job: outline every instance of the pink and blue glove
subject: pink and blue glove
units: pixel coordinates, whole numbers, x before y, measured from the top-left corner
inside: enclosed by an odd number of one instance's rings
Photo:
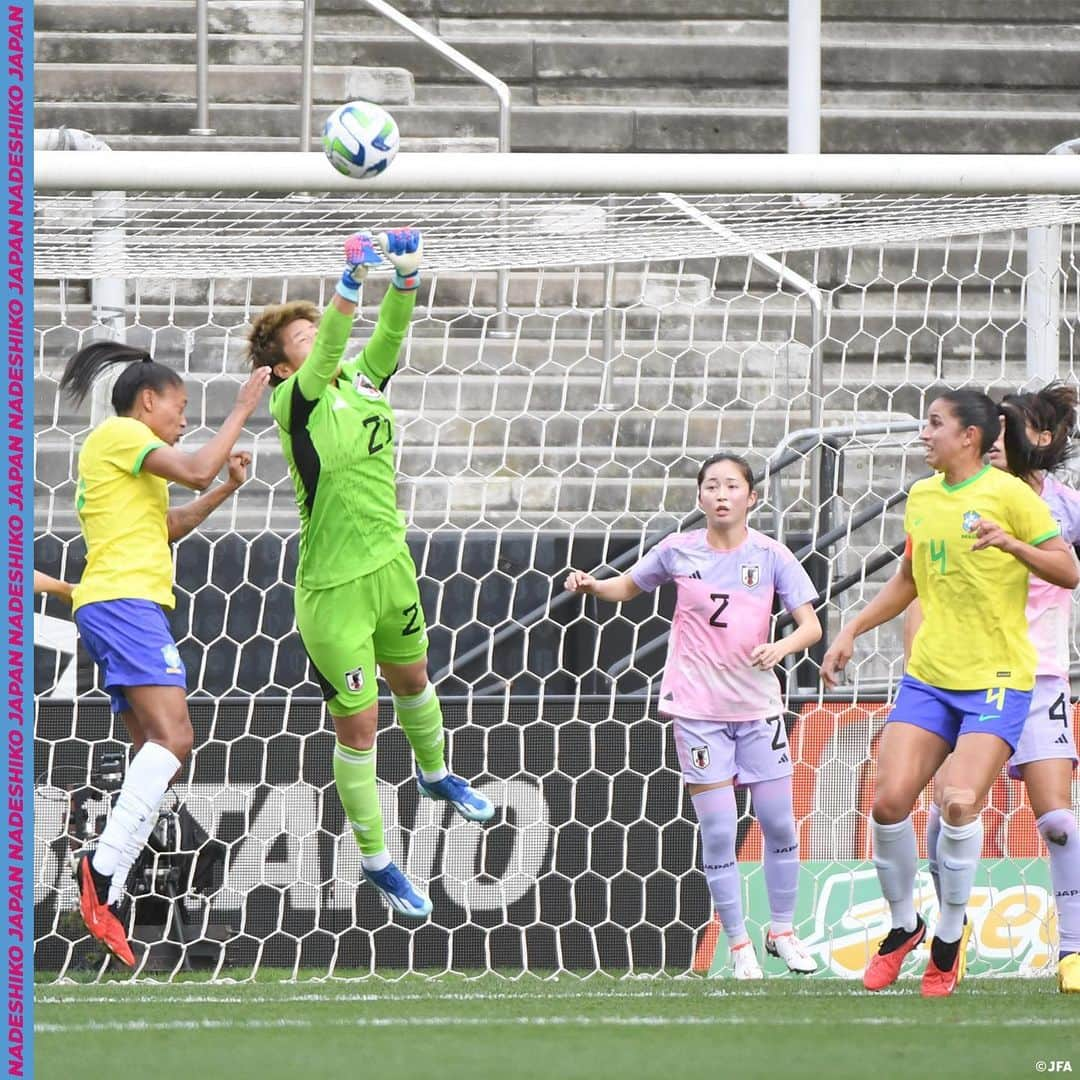
[[[412,291],[418,289],[420,280],[419,269],[423,254],[420,230],[412,229],[395,229],[380,233],[375,239],[375,244],[380,252],[395,268],[393,283],[396,288],[403,291]]]
[[[365,233],[356,233],[345,240],[345,256],[346,264],[336,288],[336,292],[345,299],[355,304],[359,304],[360,289],[370,266],[382,264],[382,260],[377,251],[369,234]]]

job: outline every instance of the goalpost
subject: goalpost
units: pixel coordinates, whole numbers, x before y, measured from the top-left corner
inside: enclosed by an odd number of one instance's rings
[[[58,397],[58,377],[70,352],[98,336],[121,335],[185,374],[191,443],[219,425],[242,377],[246,330],[265,303],[330,298],[346,234],[390,224],[423,228],[427,263],[415,318],[389,393],[400,423],[399,490],[431,629],[431,670],[444,703],[452,765],[507,810],[484,830],[417,800],[407,745],[385,709],[378,738],[380,788],[392,857],[430,888],[436,911],[428,924],[396,922],[359,881],[359,856],[332,786],[331,739],[291,621],[298,519],[272,421],[262,409],[240,443],[254,451],[254,474],[234,502],[176,546],[177,635],[191,679],[196,748],[176,791],[198,829],[165,819],[136,879],[140,975],[170,976],[190,966],[238,979],[271,968],[287,976],[470,972],[684,972],[718,961],[690,803],[683,795],[669,733],[652,700],[672,608],[669,596],[645,596],[620,609],[560,595],[567,566],[624,568],[666,532],[691,524],[699,461],[722,446],[746,454],[761,479],[753,523],[797,551],[822,591],[822,617],[833,629],[891,573],[906,488],[925,471],[914,444],[927,395],[943,385],[1009,388],[1078,375],[1080,158],[610,155],[403,155],[374,183],[342,179],[318,154],[38,153],[35,213],[36,566],[75,581],[84,563],[73,498],[77,449],[95,417]],[[804,867],[797,928],[826,972],[855,975],[888,923],[867,856],[871,754],[902,660],[894,629],[862,638],[847,693],[823,700],[812,658],[784,673]],[[67,858],[105,815],[124,743],[61,609],[50,604],[36,625],[35,964],[58,979],[102,964],[79,925]],[[1052,900],[1030,812],[1013,781],[1000,781],[987,812],[987,847],[972,907],[979,953],[972,972],[1039,971],[1052,957]],[[766,920],[758,830],[745,815],[739,837],[751,927]],[[1028,351],[1029,290],[1052,288],[1060,318],[1038,358]],[[369,277],[355,338],[363,341],[388,278]]]

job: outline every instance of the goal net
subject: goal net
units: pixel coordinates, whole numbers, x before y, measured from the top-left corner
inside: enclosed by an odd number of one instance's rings
[[[244,373],[245,333],[264,304],[300,299],[326,304],[340,269],[342,239],[356,229],[405,224],[423,229],[426,263],[416,312],[389,395],[399,421],[399,492],[431,632],[430,668],[444,705],[451,764],[503,808],[490,827],[470,825],[417,796],[408,746],[383,702],[377,743],[380,792],[392,858],[430,888],[435,914],[422,925],[395,919],[360,880],[359,854],[332,785],[332,736],[294,628],[292,602],[298,527],[294,497],[272,422],[261,409],[239,443],[254,453],[253,475],[236,497],[176,547],[175,633],[189,674],[196,747],[131,882],[139,978],[199,969],[236,979],[270,968],[290,977],[464,973],[679,973],[720,964],[706,883],[698,868],[696,822],[655,697],[673,602],[663,590],[618,608],[561,594],[567,567],[624,569],[667,532],[694,526],[695,472],[719,447],[746,454],[760,480],[752,524],[792,547],[820,587],[822,620],[834,631],[893,571],[906,489],[925,472],[916,436],[927,397],[946,385],[1008,390],[1078,373],[1080,199],[1015,168],[1017,190],[965,180],[950,194],[939,171],[902,191],[891,190],[889,161],[852,168],[849,187],[824,195],[776,158],[770,183],[719,194],[670,172],[664,187],[561,179],[498,184],[499,160],[473,159],[477,187],[390,191],[396,166],[378,187],[316,191],[306,167],[268,191],[258,154],[219,188],[184,174],[180,153],[123,172],[124,155],[44,154],[35,209],[35,566],[76,581],[86,560],[73,503],[78,449],[107,398],[74,408],[58,394],[58,376],[72,351],[101,336],[143,346],[187,379],[190,446],[206,440],[227,414]],[[821,697],[815,655],[782,671],[803,858],[796,928],[826,973],[857,975],[889,924],[869,859],[867,821],[874,745],[903,662],[898,632],[891,626],[863,638],[844,693]],[[104,971],[104,961],[80,925],[69,858],[101,830],[121,775],[126,742],[63,608],[50,600],[35,619],[35,963],[50,978]],[[1039,972],[1051,961],[1055,930],[1048,874],[1022,787],[1002,778],[986,811],[986,846],[971,910],[976,929],[972,972]],[[752,809],[740,793],[739,850],[752,933],[769,919]],[[369,277],[353,340],[369,333],[387,277]],[[175,175],[175,190],[148,190],[147,176]],[[933,890],[920,874],[921,904],[932,915]]]

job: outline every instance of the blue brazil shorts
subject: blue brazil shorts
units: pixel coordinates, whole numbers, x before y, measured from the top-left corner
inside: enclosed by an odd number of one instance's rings
[[[983,690],[949,690],[927,684],[909,675],[904,675],[887,722],[904,722],[939,734],[952,748],[961,734],[982,733],[997,735],[1015,751],[1029,712],[1033,692],[1002,688]]]
[[[128,711],[130,706],[122,691],[125,687],[147,685],[178,686],[186,689],[186,671],[163,608],[152,601],[135,599],[117,599],[86,604],[76,610],[74,617],[82,642],[101,673],[101,684],[109,694],[113,713]]]

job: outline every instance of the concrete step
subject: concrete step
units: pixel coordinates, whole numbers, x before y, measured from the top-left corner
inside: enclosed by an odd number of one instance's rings
[[[155,0],[150,4],[137,0],[39,0],[35,5],[35,31],[128,32],[193,34],[195,29],[194,6],[187,0]],[[303,0],[210,0],[207,6],[210,34],[298,34],[302,32]],[[358,12],[355,3],[328,6],[321,0],[316,6],[317,28],[347,29],[359,33],[386,33],[394,25],[377,14]],[[436,20],[431,14],[432,5],[424,0],[404,0],[394,6],[430,30],[436,30]]]
[[[135,56],[154,55],[160,63],[194,64],[195,60],[194,33],[163,33],[159,34],[46,31],[35,34],[35,63],[127,63]],[[384,34],[359,37],[319,34],[316,44],[316,55],[320,66],[398,67],[410,70],[417,81],[431,76],[449,81],[476,81],[410,37]],[[302,42],[300,34],[236,34],[209,36],[209,59],[213,64],[300,64]],[[502,79],[519,82],[530,80],[534,76],[533,43],[505,37],[452,42],[460,51]]]
[[[935,0],[908,0],[901,9],[889,4],[884,20],[881,0],[829,0],[822,15],[825,26],[843,20],[881,20],[890,25],[903,26],[907,20],[924,20],[946,25],[953,23],[1046,23],[1075,24],[1077,20],[1075,0],[951,0],[947,5]],[[653,0],[544,0],[543,13],[547,16],[630,18],[663,20]],[[444,16],[526,18],[537,15],[536,0],[436,0],[438,12]],[[785,25],[788,17],[788,0],[725,0],[721,11],[727,18],[773,20]],[[716,0],[684,0],[677,7],[678,18],[716,18],[718,14]],[[352,0],[320,0],[320,8],[332,4],[347,7]]]
[[[260,152],[265,151],[296,151],[299,134],[299,121],[292,135],[269,136],[215,135],[208,136],[180,134],[167,135],[94,132],[114,150],[149,150],[174,151],[219,150]],[[404,153],[492,153],[498,149],[498,140],[494,137],[421,137],[401,136],[400,148]],[[311,150],[319,150],[321,146],[313,134]],[[191,108],[191,125],[195,122],[195,108]],[[313,132],[322,129],[313,126]]]
[[[829,274],[818,273],[818,280],[826,295],[826,310],[838,313],[850,310],[947,313],[999,320],[1016,316],[1024,278],[1022,258],[1006,247],[981,253],[969,263],[970,252],[943,251],[920,253],[909,262],[899,253],[893,266],[870,249],[858,257],[837,259],[851,269],[844,284],[832,284]],[[631,309],[663,310],[678,305],[741,310],[744,304],[757,304],[768,316],[799,310],[800,298],[794,294],[772,292],[767,272],[761,271],[749,291],[722,281],[714,284],[705,274],[648,272],[638,267],[616,273],[611,298],[618,318]],[[232,307],[248,310],[281,301],[280,279],[163,279],[139,278],[138,299],[142,303],[202,308],[211,303],[221,313]],[[605,277],[599,271],[515,271],[509,275],[508,301],[519,312],[561,316],[568,308],[586,313],[605,306]],[[461,273],[450,271],[424,276],[416,307],[423,314],[427,308],[458,308],[462,313],[492,310],[497,302],[497,278],[494,272]],[[289,296],[314,298],[326,293],[333,280],[296,276],[289,279]],[[374,315],[385,291],[385,281],[370,281],[365,293],[363,312]]]
[[[841,296],[846,289],[865,290],[867,295],[892,297],[895,290],[910,298],[927,288],[949,292],[955,301],[958,283],[962,306],[971,301],[982,305],[992,289],[1019,287],[1026,270],[1026,234],[1022,231],[873,247],[827,248],[814,252],[788,252],[783,260],[790,269],[814,280],[822,290]],[[720,297],[748,292],[769,295],[775,290],[775,275],[744,257],[687,259],[679,263],[651,260],[647,276],[640,265],[616,268],[615,297],[622,307],[644,299],[707,298],[709,284]],[[510,271],[509,278],[510,297],[514,303],[600,305],[605,295],[603,274],[584,268],[579,271]],[[469,274],[445,272],[424,274],[419,297],[420,307],[433,299],[460,301],[464,307],[492,305],[495,298],[496,276],[492,271]],[[215,303],[258,306],[280,300],[281,280],[215,278],[213,284]],[[139,299],[156,299],[184,306],[208,303],[210,282],[140,279],[138,286]],[[290,277],[289,296],[318,296],[331,283],[329,279]],[[61,302],[58,282],[35,282],[35,300],[42,306]],[[86,283],[72,279],[67,282],[66,295],[68,303],[87,303]],[[372,280],[365,291],[365,310],[380,301],[383,287]]]
[[[752,47],[762,44],[787,46],[788,33],[787,20],[734,18],[728,13],[714,10],[712,18],[689,18],[673,9],[668,13],[653,13],[648,17],[596,18],[581,14],[557,16],[548,13],[546,6],[525,17],[440,17],[438,24],[440,34],[447,38],[512,36],[539,42],[551,39],[621,39],[629,42],[658,41],[735,40]],[[1053,22],[1007,24],[967,21],[956,23],[910,19],[897,20],[879,12],[874,19],[837,20],[824,17],[821,29],[822,44],[826,47],[857,45],[870,49],[896,46],[899,40],[906,47],[914,47],[920,42],[938,46],[948,44],[964,47],[984,45],[1009,48],[1070,47],[1063,39],[1063,32],[1075,28],[1079,17],[1075,11],[1069,26]]]
[[[533,39],[508,32],[486,36],[445,34],[445,40],[501,78],[515,82],[567,79],[617,82],[651,80],[680,83],[786,85],[787,42],[777,37],[740,39],[729,33],[685,39],[665,35],[623,36],[615,24],[605,36],[555,35]],[[931,35],[883,35],[879,27],[867,30],[876,40],[826,41],[822,49],[822,79],[831,86],[951,86],[1043,88],[1055,90],[1080,86],[1080,40],[1075,33],[1053,32],[1026,40],[1004,32],[997,41],[956,42]],[[46,31],[36,34],[35,57],[38,62],[126,62],[149,49],[163,62],[190,63],[194,61],[194,35]],[[416,80],[474,81],[407,36],[385,34],[362,37],[321,32],[315,43],[320,64],[401,67],[410,70]],[[234,34],[211,36],[210,61],[231,64],[298,63],[301,40],[298,34]]]
[[[586,152],[613,151],[633,148],[634,112],[616,109],[528,109],[519,110],[514,117],[514,148],[521,150],[543,146]],[[36,124],[43,127],[72,126],[95,132],[112,145],[111,132],[154,135],[184,135],[194,123],[195,104],[108,102],[52,102],[41,99],[35,105]],[[492,105],[485,108],[425,108],[395,106],[392,111],[403,137],[440,138],[496,138],[498,124],[497,111]],[[217,130],[217,138],[239,136],[290,137],[295,141],[298,125],[296,104],[245,104],[210,102],[210,125]],[[328,110],[325,105],[312,109],[312,149],[317,149]]]
[[[976,353],[989,348],[991,356],[1000,355],[1004,344],[1011,338],[1024,339],[1018,293],[1010,296],[996,295],[992,312],[976,304],[958,311],[955,303],[915,298],[909,302],[900,292],[887,301],[871,296],[863,300],[853,291],[828,311],[826,345],[857,345],[860,338],[886,353],[897,344],[888,337],[905,335],[912,356],[939,339],[948,342],[942,353],[947,356],[974,346]],[[724,341],[729,343],[806,341],[802,321],[810,322],[804,306],[793,297],[778,294],[765,302],[745,295],[708,304],[670,303],[662,307],[636,306],[620,310],[615,339]],[[595,339],[601,333],[602,311],[578,308],[545,311],[510,307],[507,314],[511,334],[552,341],[577,338]],[[413,321],[413,335],[446,334],[452,326],[454,337],[478,337],[494,331],[494,310],[475,307],[466,313],[457,307],[426,307]],[[206,311],[145,303],[140,306],[140,319],[145,326],[174,326],[181,332],[206,325]],[[239,326],[246,322],[248,312],[216,304],[215,318]],[[40,310],[42,326],[48,322],[49,307]]]
[[[1020,89],[986,89],[967,87],[928,90],[916,87],[824,89],[822,93],[822,112],[827,115],[867,111],[933,112],[976,111],[1041,114],[1051,110],[1078,111],[1077,94],[1066,91],[1041,91],[1036,94]],[[531,93],[532,100],[521,103],[547,106],[568,104],[649,108],[675,104],[693,108],[714,107],[743,109],[748,105],[747,89],[740,86],[691,86],[677,83],[627,82],[616,84],[570,81],[543,82],[531,87],[514,87],[523,96]],[[491,96],[485,87],[426,82],[416,88],[414,104],[428,106],[452,102],[482,106]],[[755,86],[752,97],[753,108],[787,109],[787,88],[778,86]]]
[[[786,37],[786,10],[780,2],[708,4],[707,0],[680,4],[677,10],[661,10],[640,0],[631,0],[613,10],[612,0],[591,0],[577,7],[555,0],[529,7],[518,0],[434,3],[413,0],[396,6],[422,26],[446,36],[498,34],[508,29],[533,38],[563,33],[649,36],[650,28],[663,27],[664,35],[748,34],[776,38]],[[823,40],[880,40],[883,28],[913,36],[934,34],[939,40],[992,41],[1005,37],[1020,41],[1053,41],[1053,35],[1077,20],[1075,5],[1062,0],[1024,10],[991,12],[992,4],[963,3],[935,6],[927,0],[887,13],[871,1],[848,5],[840,1],[823,12],[822,32]],[[134,0],[40,0],[35,6],[35,28],[40,31],[121,31],[194,33],[192,6],[185,0],[156,0],[151,6]],[[301,33],[302,0],[210,0],[208,11],[210,33]],[[318,0],[316,31],[388,33],[394,25],[375,13],[358,10],[353,0]]]
[[[37,100],[92,102],[194,102],[196,97],[196,66],[177,64],[46,64],[35,64],[35,93]],[[217,103],[254,102],[295,106],[301,96],[301,69],[293,65],[211,65],[208,74],[208,100]],[[313,77],[314,103],[333,106],[352,99],[373,100],[389,107],[413,103],[413,85],[411,73],[400,68],[324,67],[316,67]]]
[[[785,109],[585,106],[524,107],[514,110],[511,146],[520,152],[781,152],[786,144],[786,113]],[[1080,108],[1073,112],[984,112],[969,110],[929,113],[925,110],[865,110],[825,114],[822,126],[823,149],[827,152],[985,153],[1007,144],[1016,153],[1038,153],[1074,135],[1080,123]],[[35,107],[36,122],[42,127],[69,126],[91,130],[112,143],[112,132],[126,132],[125,146],[146,146],[139,136],[183,136],[195,121],[193,104],[68,103],[41,101]],[[492,106],[395,106],[393,112],[404,137],[494,139],[497,133],[497,110]],[[211,122],[221,136],[265,139],[270,136],[296,141],[296,105],[211,104]],[[318,132],[327,112],[324,105],[313,110],[313,132]],[[319,145],[313,133],[312,150]]]

